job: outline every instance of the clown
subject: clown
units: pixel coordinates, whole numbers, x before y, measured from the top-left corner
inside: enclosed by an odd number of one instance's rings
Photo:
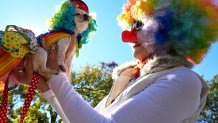
[[[124,43],[130,43],[133,49],[133,56],[138,60],[131,63],[125,64],[115,69],[112,76],[114,81],[111,91],[94,109],[85,101],[81,97],[70,84],[66,76],[62,72],[58,75],[53,75],[50,80],[46,83],[54,93],[60,104],[66,116],[71,123],[196,123],[199,115],[205,105],[208,89],[205,81],[196,73],[191,70],[194,65],[200,63],[210,47],[217,40],[218,34],[218,7],[214,4],[212,0],[195,0],[191,1],[185,0],[128,0],[128,4],[124,6],[123,12],[119,17],[120,22],[125,30],[122,33],[122,39]],[[47,96],[46,98],[52,100],[52,97]]]

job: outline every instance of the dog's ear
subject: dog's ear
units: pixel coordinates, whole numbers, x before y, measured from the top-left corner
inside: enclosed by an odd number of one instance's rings
[[[17,27],[18,26],[12,25],[7,25],[5,29],[5,31],[12,31],[16,32],[18,30]]]

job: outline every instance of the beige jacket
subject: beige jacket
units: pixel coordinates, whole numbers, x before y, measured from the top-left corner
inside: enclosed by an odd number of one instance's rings
[[[147,88],[152,84],[154,84],[156,80],[163,76],[168,74],[169,73],[177,70],[191,68],[192,66],[190,63],[178,57],[162,56],[160,57],[156,57],[153,59],[149,60],[147,64],[145,64],[145,65],[141,71],[141,75],[140,76],[137,80],[129,82],[129,81],[131,77],[131,71],[132,67],[136,65],[136,63],[128,63],[120,67],[116,68],[113,74],[114,81],[113,86],[109,94],[97,107],[100,111],[104,114],[104,113],[109,114],[115,110],[123,103],[127,100],[136,95],[142,91]],[[200,104],[197,111],[193,115],[188,118],[183,120],[181,123],[196,123],[199,115],[203,108],[206,102],[207,92],[208,94],[208,88],[206,83],[201,77],[197,75],[201,81],[202,87],[200,98]]]

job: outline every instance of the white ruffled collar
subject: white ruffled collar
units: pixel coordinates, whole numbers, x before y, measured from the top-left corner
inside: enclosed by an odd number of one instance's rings
[[[189,62],[184,58],[177,56],[163,55],[165,56],[155,56],[151,59],[148,60],[148,61],[143,67],[141,71],[140,76],[142,76],[146,75],[150,73],[155,73],[155,72],[164,70],[169,69],[175,67],[184,66],[182,67],[192,68],[193,66],[193,64]],[[137,63],[137,61],[132,61],[134,62],[129,62],[122,65],[114,69],[112,75],[113,79],[115,79],[126,69],[131,67],[132,69]]]

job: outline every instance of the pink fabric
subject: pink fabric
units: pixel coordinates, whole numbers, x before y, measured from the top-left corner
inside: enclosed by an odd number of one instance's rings
[[[10,72],[9,72],[4,75],[5,76],[0,77],[0,82],[1,80],[4,84],[6,82],[8,75],[9,77],[9,82],[8,85],[9,87],[13,87],[14,86],[19,85],[19,83],[16,78],[14,74],[15,73],[11,73],[10,75],[10,77],[9,74]]]
[[[9,72],[4,75],[5,76],[0,77],[0,81],[4,82],[5,83],[9,74]]]

